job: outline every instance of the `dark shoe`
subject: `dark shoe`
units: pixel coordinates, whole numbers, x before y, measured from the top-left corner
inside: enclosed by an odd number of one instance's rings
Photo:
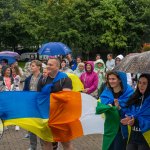
[[[57,150],[58,146],[58,142],[52,142],[53,148],[53,150]]]

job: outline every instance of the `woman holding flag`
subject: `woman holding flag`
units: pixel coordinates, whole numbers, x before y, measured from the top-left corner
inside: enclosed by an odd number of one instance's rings
[[[107,119],[108,117],[114,121],[116,122],[117,126],[116,125],[114,130],[114,128],[111,128],[111,124],[108,124],[107,128],[110,128],[115,131],[113,134],[107,133],[105,132],[106,130],[108,131],[105,127],[104,136],[107,140],[106,144],[103,140],[103,147],[106,147],[103,149],[116,150],[124,150],[126,149],[127,133],[127,127],[120,124],[120,118],[123,118],[124,116],[124,112],[126,108],[126,103],[128,99],[133,93],[133,89],[127,84],[127,80],[126,73],[122,72],[119,72],[111,71],[107,73],[107,82],[106,84],[107,86],[100,96],[101,103],[107,105],[108,105],[118,113],[114,116],[110,111],[107,115],[105,112],[106,117],[105,124],[107,124]]]
[[[129,141],[127,146],[127,150],[150,150],[150,75],[148,74],[142,74],[139,78],[136,91],[134,93],[130,98],[127,103],[128,109],[126,113],[126,117],[120,121],[124,125],[128,125],[129,127]]]

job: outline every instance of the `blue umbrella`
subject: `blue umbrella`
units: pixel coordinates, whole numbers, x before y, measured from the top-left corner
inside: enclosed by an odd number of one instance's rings
[[[70,53],[71,53],[71,49],[66,45],[60,42],[50,42],[45,44],[38,50],[38,53],[41,55],[55,56],[58,55],[66,55]]]
[[[14,57],[8,56],[3,56],[5,55],[1,56],[0,54],[0,63],[3,59],[7,59],[8,61],[8,63],[9,65],[17,61],[16,60]]]

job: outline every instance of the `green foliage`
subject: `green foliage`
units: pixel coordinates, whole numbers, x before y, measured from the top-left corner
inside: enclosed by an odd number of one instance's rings
[[[31,48],[31,47],[37,49],[40,44],[50,41],[61,41],[69,45],[73,49],[79,49],[87,54],[94,49],[101,49],[101,47],[106,49],[111,50],[116,53],[121,49],[123,50],[134,51],[138,50],[145,41],[149,43],[150,33],[150,0],[82,0],[25,0],[0,0],[0,39],[1,47],[6,48],[10,47],[14,49],[19,45],[26,47]]]

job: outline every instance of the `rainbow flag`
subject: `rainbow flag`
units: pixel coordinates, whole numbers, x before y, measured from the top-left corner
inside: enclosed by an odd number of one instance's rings
[[[0,118],[4,120],[4,126],[13,125],[17,125],[25,129],[34,133],[41,138],[46,141],[63,141],[61,142],[69,141],[81,136],[91,134],[97,133],[102,134],[104,133],[104,120],[100,115],[96,115],[97,100],[91,96],[83,93],[71,91],[66,91],[55,93],[50,94],[50,96],[46,95],[41,92],[33,92],[16,91],[12,92],[0,92]]]

